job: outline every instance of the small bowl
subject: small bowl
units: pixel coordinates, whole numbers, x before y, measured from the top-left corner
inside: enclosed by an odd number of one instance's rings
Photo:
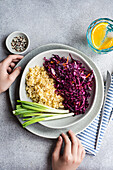
[[[21,54],[25,53],[28,49],[30,45],[30,40],[28,36],[28,35],[23,32],[17,31],[16,31],[12,33],[7,37],[6,42],[6,46],[9,51],[14,54]],[[25,50],[21,51],[17,51],[14,49],[12,47],[11,43],[14,38],[18,36],[21,36],[25,38],[26,40],[27,45],[26,46]]]

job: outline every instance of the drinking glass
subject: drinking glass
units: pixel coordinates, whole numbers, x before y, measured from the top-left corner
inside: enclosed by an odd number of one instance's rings
[[[99,54],[104,54],[109,52],[113,50],[113,46],[109,47],[111,48],[104,49],[100,49],[100,50],[95,48],[92,42],[91,38],[91,34],[94,27],[98,24],[103,22],[106,23],[104,22],[108,23],[108,25],[106,31],[108,31],[113,32],[113,20],[108,18],[100,18],[92,22],[89,26],[87,30],[86,36],[88,43],[89,47],[95,52]],[[110,30],[107,30],[108,29]]]

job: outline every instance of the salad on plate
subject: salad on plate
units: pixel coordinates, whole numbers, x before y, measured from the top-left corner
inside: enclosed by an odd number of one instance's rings
[[[89,101],[88,101],[91,95],[90,93],[92,89],[94,82],[94,74],[92,70],[88,71],[79,60],[75,60],[70,53],[67,59],[64,55],[64,57],[60,57],[59,55],[53,54],[51,58],[47,59],[48,58],[44,57],[44,62],[42,67],[37,66],[37,65],[33,68],[29,68],[29,71],[26,76],[26,91],[27,95],[31,98],[32,102],[17,100],[21,104],[16,106],[16,110],[13,111],[14,114],[19,116],[23,118],[24,124],[23,122],[23,127],[25,127],[31,124],[42,121],[58,119],[66,117],[73,116],[81,114],[85,114],[86,111],[89,105]]]

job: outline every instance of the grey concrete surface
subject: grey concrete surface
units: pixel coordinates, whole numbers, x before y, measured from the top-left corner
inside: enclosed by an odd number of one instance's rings
[[[0,0],[0,61],[4,59],[8,54],[4,44],[6,36],[12,32],[18,30],[26,32],[30,36],[31,44],[28,52],[37,47],[49,43],[60,43],[69,45],[74,47],[88,55],[97,65],[99,68],[105,80],[106,72],[108,70],[113,73],[113,52],[105,55],[99,55],[95,53],[88,47],[86,39],[86,31],[89,24],[94,20],[101,17],[113,18],[113,1],[109,0],[56,0],[17,0],[19,1],[11,0]],[[51,166],[51,155],[55,145],[56,140],[45,139],[34,135],[22,128],[17,119],[12,115],[10,103],[8,93],[8,91],[0,95],[0,170],[50,170]],[[113,170],[113,123],[111,123],[106,133],[100,150],[98,154],[94,157],[90,156],[86,156],[84,160],[78,169],[83,170]]]

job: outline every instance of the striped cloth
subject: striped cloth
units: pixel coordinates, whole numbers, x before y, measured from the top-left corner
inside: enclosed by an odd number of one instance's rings
[[[93,121],[85,130],[78,134],[77,135],[77,136],[81,141],[85,149],[87,154],[94,155],[94,157],[99,150],[102,142],[102,140],[104,135],[107,127],[109,123],[110,120],[112,119],[113,115],[112,116],[113,110],[113,74],[111,77],[111,82],[108,92],[107,91],[107,96],[105,102],[103,115],[102,119],[102,123],[100,129],[101,127],[100,132],[100,134],[97,146],[96,147],[97,136],[99,129],[99,125],[101,116],[101,112],[99,113]]]

